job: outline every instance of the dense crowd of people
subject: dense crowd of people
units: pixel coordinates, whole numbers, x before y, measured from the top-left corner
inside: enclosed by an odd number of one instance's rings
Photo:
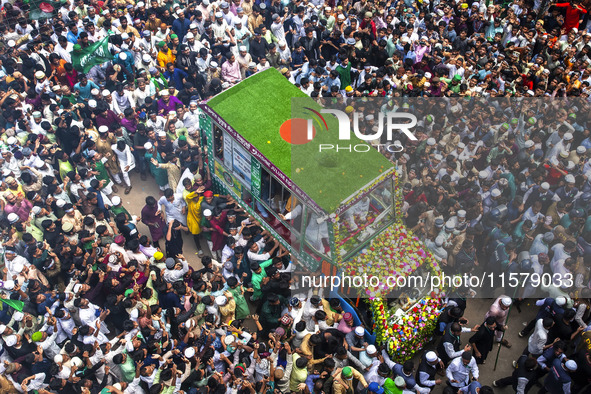
[[[591,374],[590,328],[591,268],[591,138],[589,129],[590,39],[586,4],[532,1],[492,2],[328,0],[136,1],[65,0],[41,6],[50,17],[31,18],[39,2],[5,2],[0,12],[0,101],[2,269],[0,316],[0,393],[335,393],[427,393],[441,385],[444,392],[488,394],[508,385],[521,394],[540,384],[542,393],[588,392]],[[394,106],[391,97],[410,100],[395,107],[417,113],[416,142],[397,135],[405,150],[388,156],[399,167],[406,225],[425,242],[446,272],[526,272],[572,279],[540,283],[530,277],[518,293],[509,285],[473,329],[468,327],[464,314],[470,293],[451,294],[436,324],[437,349],[418,353],[418,362],[395,363],[381,345],[368,343],[365,329],[338,299],[292,292],[291,276],[302,269],[270,234],[231,197],[214,194],[199,119],[199,103],[271,66],[312,98],[382,97],[384,106]],[[510,306],[518,309],[526,298],[539,298],[537,315],[518,335],[529,339],[512,375],[483,385],[477,380],[495,343],[512,346],[503,335]],[[121,200],[133,190],[130,173],[136,171],[143,181],[153,177],[162,195],[148,196],[139,216],[130,214]],[[106,37],[113,60],[94,65],[85,73],[73,67],[72,56]],[[190,232],[198,254],[185,257],[182,237]],[[446,97],[423,107],[414,97]],[[474,331],[467,344],[460,344],[460,333]],[[136,224],[145,223],[149,233],[141,233]]]

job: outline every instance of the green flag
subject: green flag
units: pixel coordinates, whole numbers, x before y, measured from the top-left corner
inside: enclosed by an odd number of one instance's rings
[[[77,43],[74,47],[74,51],[71,52],[72,64],[75,69],[82,72],[87,73],[93,66],[101,64],[113,59],[114,57],[108,49],[108,41],[109,37],[108,36],[84,49],[81,49]]]
[[[9,306],[15,309],[20,312],[22,312],[24,307],[24,303],[23,301],[7,299],[0,299],[3,302]]]

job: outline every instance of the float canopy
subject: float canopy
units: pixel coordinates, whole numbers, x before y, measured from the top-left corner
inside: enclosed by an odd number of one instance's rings
[[[364,153],[342,150],[337,153],[333,151],[319,151],[319,144],[329,144],[352,145],[365,143],[353,137],[350,141],[339,141],[337,135],[336,118],[328,114],[323,115],[328,125],[328,130],[322,129],[315,124],[316,136],[311,142],[301,145],[292,145],[281,138],[280,129],[284,122],[296,117],[298,109],[292,108],[292,99],[297,98],[294,102],[298,108],[308,107],[320,110],[320,105],[291,83],[275,69],[271,68],[253,75],[235,86],[217,95],[207,102],[208,106],[297,185],[327,213],[333,212],[341,203],[394,166],[383,155],[373,148]]]

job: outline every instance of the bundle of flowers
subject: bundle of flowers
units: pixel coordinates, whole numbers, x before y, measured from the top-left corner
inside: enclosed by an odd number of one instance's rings
[[[396,308],[389,307],[385,299],[375,298],[369,300],[374,322],[374,333],[376,337],[376,343],[380,345],[385,344],[389,355],[395,361],[401,363],[409,359],[430,341],[435,328],[437,319],[442,309],[442,302],[440,298],[427,297],[420,300],[404,313],[396,314]]]

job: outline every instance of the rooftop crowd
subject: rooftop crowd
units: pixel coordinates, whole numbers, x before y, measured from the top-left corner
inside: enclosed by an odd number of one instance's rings
[[[427,393],[439,386],[447,393],[494,393],[494,386],[510,386],[517,392],[573,393],[588,392],[591,374],[590,331],[591,265],[591,182],[589,101],[591,34],[588,30],[587,3],[427,1],[194,1],[190,2],[65,0],[54,4],[51,18],[29,19],[37,2],[5,2],[0,12],[0,84],[2,275],[0,322],[0,393],[375,393]],[[338,300],[290,291],[292,276],[302,269],[284,247],[230,197],[214,194],[199,122],[199,103],[271,66],[311,97],[373,97],[410,99],[400,107],[418,113],[417,141],[404,141],[405,151],[388,157],[399,166],[406,224],[423,240],[447,272],[525,272],[573,276],[570,284],[539,286],[529,281],[518,294],[507,288],[473,328],[463,318],[470,294],[451,294],[436,326],[436,349],[419,353],[417,362],[395,363],[381,346],[367,343],[364,330]],[[512,375],[479,384],[480,370],[491,367],[490,352],[496,342],[513,347],[503,336],[509,307],[522,308],[521,299],[538,298],[539,313],[519,334],[525,347]],[[108,36],[112,59],[83,73],[73,67],[71,55]],[[146,197],[140,216],[130,215],[123,202],[132,191],[131,172],[157,183],[161,195]],[[185,257],[183,237],[187,232],[193,236],[198,254]],[[421,107],[409,98],[448,97]],[[467,343],[460,343],[460,332],[474,331]],[[147,226],[148,232],[138,230],[139,221]]]

